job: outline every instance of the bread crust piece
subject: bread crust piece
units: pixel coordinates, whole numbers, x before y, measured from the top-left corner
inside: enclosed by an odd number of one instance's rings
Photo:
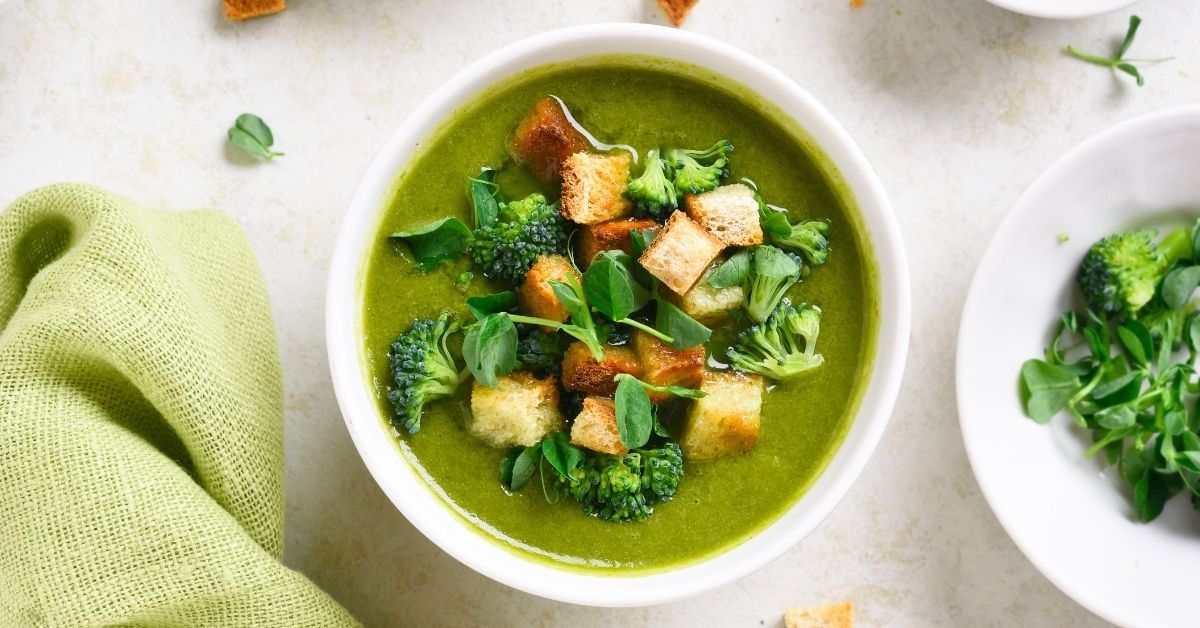
[[[685,196],[685,206],[688,214],[695,222],[729,246],[750,246],[763,243],[763,232],[761,228],[757,199],[753,190],[744,184],[737,183],[719,187],[703,194]]]
[[[659,6],[668,19],[674,26],[678,27],[683,24],[691,10],[699,0],[657,0]]]
[[[762,377],[742,375],[732,372],[705,372],[700,388],[707,396],[694,401],[687,414],[684,432],[680,442],[684,458],[696,460],[709,460],[729,455],[745,453],[755,446],[759,437],[762,394]]]
[[[475,380],[473,386],[471,400],[471,417],[466,428],[473,436],[494,447],[533,446],[546,437],[563,429],[564,420],[559,407],[559,395],[555,377],[538,379],[526,372],[518,372],[510,375],[497,377],[497,387],[490,388]]]
[[[230,20],[243,20],[283,12],[286,8],[286,0],[223,0],[226,18]]]
[[[549,96],[538,101],[530,112],[520,123],[509,141],[509,150],[516,162],[523,165],[544,182],[556,181],[560,176],[562,165],[570,155],[590,149],[587,141],[568,121],[559,102]]]
[[[847,601],[835,604],[788,609],[785,613],[784,620],[786,628],[852,628],[854,624],[855,609],[851,602]]]
[[[574,420],[571,430],[571,443],[601,453],[619,456],[623,456],[630,451],[622,443],[616,423],[615,405],[612,400],[589,395],[584,400],[581,411]]]
[[[591,225],[587,225],[581,228],[577,252],[577,260],[585,270],[596,255],[603,251],[610,250],[620,250],[626,253],[631,253],[631,231],[636,230],[642,230],[646,229],[657,230],[659,226],[654,220],[648,218],[638,219],[629,218],[613,220]]]
[[[604,361],[598,362],[594,359],[589,349],[581,342],[577,341],[569,345],[564,355],[562,366],[562,383],[564,388],[601,396],[612,396],[616,389],[615,376],[620,373],[627,373],[640,378],[643,371],[634,351],[630,347],[604,345]]]
[[[544,255],[539,257],[526,275],[524,280],[518,289],[518,301],[521,312],[534,317],[544,318],[558,322],[565,322],[569,317],[569,313],[554,293],[549,281],[554,280],[566,283],[568,278],[573,278],[578,282],[582,280],[580,275],[565,256],[557,255]],[[551,331],[555,328],[542,326],[543,331]]]
[[[698,388],[702,383],[704,376],[705,349],[703,345],[681,350],[675,349],[657,338],[641,330],[636,330],[632,337],[632,343],[643,371],[642,381],[658,386],[679,386],[687,388]],[[668,393],[648,392],[649,397],[656,403],[661,403],[674,396]]]
[[[563,164],[561,175],[563,180],[560,209],[565,219],[579,224],[591,225],[628,216],[632,210],[632,204],[625,194],[629,174],[630,156],[626,154],[599,155],[583,152],[578,152],[568,157]]]
[[[691,288],[725,247],[723,242],[703,229],[682,212],[676,210],[670,217],[665,225],[638,260],[644,268],[677,294],[684,294]]]

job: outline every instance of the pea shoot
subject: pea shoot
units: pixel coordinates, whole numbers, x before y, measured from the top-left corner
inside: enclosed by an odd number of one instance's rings
[[[1066,46],[1065,51],[1074,58],[1093,64],[1114,69],[1125,73],[1135,78],[1138,86],[1144,86],[1145,80],[1138,67],[1133,63],[1158,63],[1168,59],[1145,60],[1141,59],[1126,59],[1125,55],[1134,41],[1138,30],[1141,24],[1141,18],[1134,14],[1130,19],[1128,28],[1124,38],[1116,52],[1112,57],[1107,57],[1083,52],[1071,45]]]

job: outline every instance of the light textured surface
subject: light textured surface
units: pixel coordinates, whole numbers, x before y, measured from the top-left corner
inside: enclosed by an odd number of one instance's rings
[[[361,173],[385,138],[424,95],[471,60],[514,39],[556,27],[596,21],[662,21],[649,1],[514,1],[420,0],[393,2],[295,0],[283,15],[240,24],[225,23],[215,1],[177,2],[10,0],[0,5],[0,205],[37,185],[67,179],[98,183],[153,206],[222,208],[244,224],[264,268],[280,335],[286,387],[287,563],[305,572],[370,625],[580,625],[625,624],[779,626],[786,606],[852,598],[863,626],[1100,625],[1042,578],[1007,538],[979,494],[963,452],[954,407],[952,364],[957,321],[968,281],[987,238],[1024,186],[1065,150],[1119,119],[1200,98],[1200,5],[1191,0],[1147,0],[1136,8],[1146,21],[1134,52],[1138,57],[1177,57],[1148,70],[1145,89],[1064,57],[1058,50],[1066,42],[1104,49],[1125,31],[1126,14],[1068,23],[1037,21],[1004,12],[980,0],[869,0],[858,10],[839,0],[701,1],[685,28],[729,41],[779,67],[825,103],[863,146],[892,197],[909,247],[914,284],[914,338],[907,377],[892,424],[866,472],[835,513],[805,541],[760,572],[699,600],[654,608],[613,611],[572,607],[531,598],[479,577],[424,540],[387,501],[363,468],[345,432],[327,378],[322,329],[323,282],[337,224]],[[224,131],[243,110],[260,114],[273,126],[284,159],[257,164],[225,148]]]

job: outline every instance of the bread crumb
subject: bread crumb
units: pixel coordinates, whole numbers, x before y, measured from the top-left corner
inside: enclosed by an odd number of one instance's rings
[[[282,12],[287,8],[285,0],[223,0],[226,18],[230,20],[241,20],[264,16]]]
[[[657,0],[660,8],[672,24],[677,27],[683,24],[692,8],[697,4],[698,0]]]

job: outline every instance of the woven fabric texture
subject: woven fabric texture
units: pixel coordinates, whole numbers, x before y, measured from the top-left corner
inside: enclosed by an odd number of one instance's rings
[[[265,291],[255,260],[238,226],[220,213],[154,211],[88,186],[60,185],[33,191],[0,215],[0,626],[354,626],[353,618],[303,576],[279,564],[283,535],[282,389],[275,337]]]

